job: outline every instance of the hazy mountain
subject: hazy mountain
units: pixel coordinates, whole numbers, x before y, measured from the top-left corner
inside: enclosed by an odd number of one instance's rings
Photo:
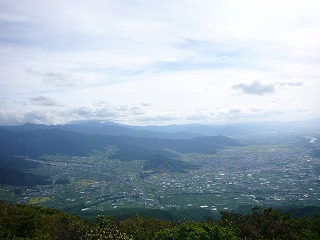
[[[201,136],[201,135],[197,133],[179,132],[171,133],[165,132],[161,132],[145,130],[136,130],[129,127],[120,126],[116,125],[106,125],[91,127],[71,125],[66,125],[62,127],[59,127],[63,130],[75,131],[76,132],[88,134],[96,134],[108,136],[129,136],[149,138],[159,138],[163,139],[167,138],[172,139],[189,139],[194,137]]]
[[[143,160],[147,160],[146,164],[144,165],[143,170],[147,171],[158,172],[183,172],[188,169],[196,167],[192,165],[178,159],[179,156],[171,152],[163,150],[159,150],[153,151],[135,146],[131,145],[121,145],[116,153],[108,158],[114,159],[118,159],[124,161]]]
[[[200,126],[204,126],[205,125],[197,124],[171,124],[173,125],[157,126],[152,126],[154,125],[146,126],[127,126],[127,127],[138,130],[145,130],[159,132],[173,133],[182,132],[188,132],[189,129]]]
[[[148,127],[142,127],[141,129],[130,126],[108,122],[103,123],[94,121],[89,122],[85,122],[68,124],[64,125],[53,125],[31,124],[26,124],[19,126],[6,126],[0,127],[0,129],[8,130],[13,132],[22,131],[27,131],[41,129],[51,130],[54,129],[75,132],[90,135],[96,134],[100,135],[109,136],[129,136],[149,138],[159,138],[166,139],[164,138],[173,139],[189,139],[203,135],[196,133],[179,131],[175,132],[165,132],[148,130]]]
[[[169,132],[165,131],[154,131],[146,127],[140,127],[142,128],[126,125],[109,122],[97,122],[91,121],[93,122],[84,122],[72,124],[62,125],[58,125],[54,127],[57,129],[72,131],[87,134],[97,134],[107,136],[128,136],[148,138],[157,138],[166,139],[164,138],[173,139],[189,139],[202,135],[197,133],[192,133],[180,131]]]
[[[64,130],[70,130],[85,133],[91,133],[107,135],[126,135],[138,137],[158,138],[179,139],[190,139],[195,137],[220,135],[232,137],[239,137],[250,136],[260,134],[287,133],[291,133],[307,131],[320,131],[320,118],[302,121],[280,122],[248,122],[229,124],[210,125],[196,124],[177,124],[162,126],[132,126],[109,122],[85,122],[74,124],[62,125]]]
[[[231,137],[243,137],[261,134],[290,133],[312,131],[320,131],[320,119],[310,119],[312,120],[289,122],[249,122],[230,124],[211,125],[193,124],[170,125],[164,126],[133,126],[109,122],[87,121],[76,122],[68,124],[62,125],[25,124],[20,126],[0,126],[0,129],[6,130],[14,132],[35,130],[42,129],[50,130],[54,129],[75,132],[90,135],[97,134],[107,136],[128,136],[148,138],[175,139],[191,139],[195,137],[206,136],[212,136],[219,135]]]
[[[144,170],[151,170],[155,172],[163,171],[176,172],[181,172],[194,167],[180,160],[179,156],[165,149],[169,149],[184,153],[192,152],[209,153],[215,153],[218,149],[230,146],[240,146],[239,142],[230,138],[221,136],[203,137],[199,137],[191,139],[169,139],[147,138],[138,138],[130,136],[111,136],[89,135],[73,132],[54,129],[42,129],[33,129],[34,125],[30,130],[25,130],[19,131],[16,129],[12,130],[0,130],[0,154],[8,156],[21,156],[40,157],[46,154],[53,155],[58,154],[65,155],[84,156],[89,154],[94,150],[101,150],[109,145],[117,146],[118,151],[109,158],[113,159],[118,159],[124,161],[143,160],[147,160]],[[32,182],[32,176],[27,175],[10,166],[1,169],[2,176],[5,176],[5,182],[10,180],[14,174],[18,176],[18,179],[26,179],[26,181]]]
[[[151,170],[155,172],[163,171],[176,172],[181,172],[194,167],[178,159],[179,156],[165,149],[171,149],[183,153],[193,152],[208,153],[215,153],[218,149],[230,146],[240,146],[239,142],[230,138],[221,136],[203,137],[199,137],[191,139],[169,139],[147,138],[138,138],[130,136],[111,136],[89,135],[68,131],[53,129],[44,129],[42,125],[40,129],[34,129],[34,125],[29,125],[27,131],[25,127],[20,132],[18,129],[4,130],[0,130],[0,154],[8,156],[21,156],[40,157],[46,154],[53,155],[57,154],[66,155],[84,156],[89,154],[94,150],[101,150],[109,145],[117,146],[118,151],[109,158],[113,159],[118,159],[124,161],[143,160],[147,160],[144,170]],[[7,165],[3,165],[1,171],[3,178],[3,182],[10,182],[15,174],[19,185],[24,179],[29,185],[42,180],[21,171],[14,167]],[[17,159],[10,159],[17,162],[14,164],[19,164]]]
[[[23,131],[13,131],[0,130],[0,154],[10,156],[14,156],[16,155],[38,157],[47,154],[57,154],[82,156],[87,155],[93,150],[98,150],[109,145],[119,146],[120,149],[127,145],[136,146],[141,148],[150,150],[171,149],[183,152],[215,153],[217,149],[230,146],[237,146],[240,144],[236,140],[221,136],[203,137],[194,138],[189,140],[183,139],[175,139],[139,138],[128,136],[113,136],[87,135],[73,132],[54,129],[35,129],[37,130]]]
[[[53,130],[43,129],[35,129],[37,130],[15,132],[0,130],[1,139],[0,140],[0,154],[8,156],[24,156],[39,157],[46,154],[53,154],[76,155],[81,156],[86,155],[94,149],[99,149],[105,146],[102,137],[98,136],[93,137],[77,133],[52,129]]]
[[[46,154],[57,154],[83,156],[89,154],[94,150],[99,150],[109,145],[117,146],[118,152],[112,157],[122,160],[128,160],[141,159],[150,160],[150,156],[154,155],[156,151],[163,150],[161,154],[170,159],[176,158],[172,156],[166,156],[170,152],[164,150],[169,149],[184,153],[190,152],[207,153],[215,153],[218,149],[231,146],[240,146],[239,142],[231,138],[223,136],[213,136],[211,135],[244,136],[259,134],[272,134],[275,132],[292,132],[313,129],[319,129],[320,118],[306,121],[285,123],[272,122],[266,123],[247,123],[209,126],[196,124],[138,127],[106,122],[107,123],[95,122],[81,122],[64,125],[49,125],[27,124],[20,126],[4,127],[0,127],[0,154],[8,156],[24,156],[39,157]],[[189,138],[193,135],[198,137]],[[314,153],[318,156],[318,151]]]
[[[38,163],[36,163],[31,161],[27,161],[26,159],[18,157],[14,157],[0,156],[0,164],[3,166],[7,166],[11,168],[13,168],[21,170],[26,170],[39,167],[38,166]]]
[[[174,158],[179,156],[175,154],[165,150],[153,150],[153,151],[148,149],[139,147],[138,146],[123,144],[119,144],[121,145],[117,145],[118,149],[118,150],[115,154],[110,156],[109,158],[112,159],[118,159],[123,161],[142,160],[147,160],[154,159],[154,156],[161,156],[165,158]]]
[[[147,171],[162,172],[184,172],[185,170],[194,168],[196,167],[192,165],[183,161],[175,159],[171,159],[167,158],[162,155],[154,155],[151,160],[147,162],[143,168],[143,170]]]

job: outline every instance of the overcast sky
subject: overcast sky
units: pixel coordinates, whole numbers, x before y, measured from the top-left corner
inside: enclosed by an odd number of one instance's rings
[[[79,120],[90,120],[111,121],[134,125],[158,125],[188,123],[221,123],[251,121],[277,121],[309,119],[320,117],[320,0],[128,0],[26,0],[20,1],[0,0],[0,125],[13,125],[27,122],[51,124],[61,124]]]

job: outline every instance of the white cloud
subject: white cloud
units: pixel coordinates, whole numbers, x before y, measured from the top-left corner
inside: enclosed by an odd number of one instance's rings
[[[82,80],[80,79],[75,78],[72,74],[60,72],[58,71],[52,71],[43,73],[30,69],[26,69],[27,74],[31,75],[32,77],[37,76],[35,77],[40,77],[42,81],[46,84],[52,85],[57,87],[72,86],[79,86],[82,84]]]
[[[276,92],[278,86],[282,87],[287,86],[301,86],[303,85],[303,81],[299,79],[294,79],[288,81],[274,82],[266,84],[267,83],[263,83],[259,80],[256,80],[250,83],[240,83],[232,86],[232,88],[241,90],[243,93],[248,94],[255,95],[259,95],[261,96],[267,94],[272,94]]]
[[[292,79],[292,80],[281,82],[276,82],[276,84],[278,84],[280,86],[302,86],[304,83],[305,82],[301,79]]]
[[[53,107],[63,107],[64,105],[59,103],[55,100],[51,98],[44,96],[39,96],[37,97],[33,97],[29,99],[29,102],[32,104],[40,106]]]
[[[41,111],[26,118],[17,114],[17,121],[31,121],[33,116],[39,121],[67,122],[74,118],[89,117],[109,118],[107,120],[126,121],[147,124],[154,121],[158,124],[179,122],[204,119],[214,122],[223,119],[227,120],[250,116],[258,119],[257,114],[246,115],[245,111],[230,111],[237,105],[247,106],[254,101],[260,108],[270,112],[274,111],[286,115],[279,108],[287,109],[304,107],[308,109],[316,109],[320,104],[317,95],[320,88],[319,52],[320,48],[320,2],[316,0],[285,0],[239,1],[235,0],[217,1],[204,0],[152,1],[135,0],[117,1],[110,0],[78,1],[45,1],[26,0],[18,3],[0,0],[0,70],[2,78],[0,82],[0,101],[6,102],[0,106],[1,114],[9,113],[4,119],[12,119],[15,113],[22,110],[21,104],[26,98],[34,102],[29,112],[38,111],[42,107],[49,108],[51,102],[50,116],[40,118]],[[111,103],[112,107],[92,106],[92,102],[101,101]],[[244,93],[236,95],[230,86]],[[217,107],[222,108],[221,114],[214,113]],[[48,99],[34,101],[39,96]],[[205,114],[198,109],[208,109]],[[297,110],[301,116],[306,113]],[[138,105],[145,102],[148,106]],[[12,112],[5,111],[8,107]],[[59,110],[53,109],[59,105]]]
[[[233,88],[242,90],[244,93],[248,94],[257,95],[261,95],[270,94],[275,92],[275,86],[272,84],[264,84],[260,81],[258,80],[256,80],[251,83],[247,84],[243,83],[238,84],[233,86]]]

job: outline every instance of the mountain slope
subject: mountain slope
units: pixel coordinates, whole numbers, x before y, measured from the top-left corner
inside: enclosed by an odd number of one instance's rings
[[[42,185],[49,184],[50,182],[46,180],[47,179],[42,176],[28,173],[23,170],[35,167],[36,167],[36,164],[25,160],[24,159],[9,157],[0,156],[0,184],[3,184],[19,186],[34,186],[39,184]]]
[[[194,138],[189,140],[181,139],[174,140],[170,139],[142,138],[138,138],[127,136],[110,136],[88,135],[72,132],[53,129],[38,129],[29,131],[13,132],[4,130],[0,130],[0,155],[13,156],[19,155],[24,156],[39,157],[48,154],[52,155],[56,154],[82,156],[90,154],[92,150],[98,150],[110,145],[120,146],[119,148],[130,145],[154,151],[154,150],[171,149],[185,153],[189,152],[210,153],[215,153],[218,149],[231,146],[240,146],[239,142],[233,139],[221,136],[203,137]]]
[[[175,159],[171,159],[164,157],[161,155],[154,155],[151,160],[147,162],[143,168],[144,171],[164,172],[183,172],[186,170],[195,168],[196,167],[192,165],[183,161]]]
[[[45,129],[35,129],[27,131],[16,131],[0,130],[0,155],[11,156],[27,156],[37,158],[47,154],[50,155],[60,155],[87,156],[94,150],[103,150],[103,148],[111,145],[117,147],[117,152],[108,158],[113,159],[118,159],[123,161],[144,160],[148,161],[144,167],[144,171],[152,171],[157,172],[161,171],[172,172],[181,172],[195,167],[178,159],[178,155],[167,150],[173,150],[182,153],[194,152],[211,154],[215,153],[218,149],[231,146],[240,146],[239,142],[233,139],[221,136],[203,137],[199,137],[188,140],[184,139],[175,139],[137,138],[129,136],[113,136],[87,135],[73,132],[54,129]],[[12,178],[15,174],[20,180],[15,184],[21,184],[23,181],[30,182],[31,185],[37,182],[41,183],[40,179],[36,180],[34,177],[27,174],[12,166],[1,167],[1,173],[3,177],[3,183],[14,182]]]
[[[28,131],[41,129],[50,130],[58,130],[69,131],[89,135],[94,135],[94,134],[106,136],[127,136],[149,138],[157,138],[166,139],[164,138],[173,139],[190,139],[195,137],[202,136],[201,134],[188,132],[179,131],[175,132],[165,132],[148,130],[148,127],[142,127],[141,129],[130,126],[108,122],[107,123],[93,122],[84,122],[80,123],[74,123],[62,125],[54,125],[32,124],[26,124],[19,126],[0,126],[0,129],[7,130],[13,132]]]
[[[0,132],[2,131],[2,138],[0,142],[1,149],[0,150],[0,154],[9,156],[13,156],[17,155],[24,156],[39,157],[46,154],[53,154],[76,155],[81,156],[86,155],[91,152],[92,149],[100,149],[105,145],[101,137],[97,136],[92,137],[76,133],[58,130],[36,129],[36,130],[17,132],[7,132],[0,130]]]

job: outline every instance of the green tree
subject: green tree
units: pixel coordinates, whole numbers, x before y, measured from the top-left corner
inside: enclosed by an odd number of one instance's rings
[[[157,233],[154,240],[182,240],[180,239],[187,240],[234,240],[238,239],[235,232],[230,228],[215,225],[214,223],[197,223],[187,222],[175,227],[170,229],[166,229]]]
[[[119,225],[120,229],[130,235],[134,236],[135,239],[144,240],[149,240],[154,238],[156,232],[160,231],[164,229],[171,228],[177,225],[177,223],[172,221],[167,221],[154,219],[149,217],[140,217],[138,214],[136,217],[124,220],[119,223]]]

